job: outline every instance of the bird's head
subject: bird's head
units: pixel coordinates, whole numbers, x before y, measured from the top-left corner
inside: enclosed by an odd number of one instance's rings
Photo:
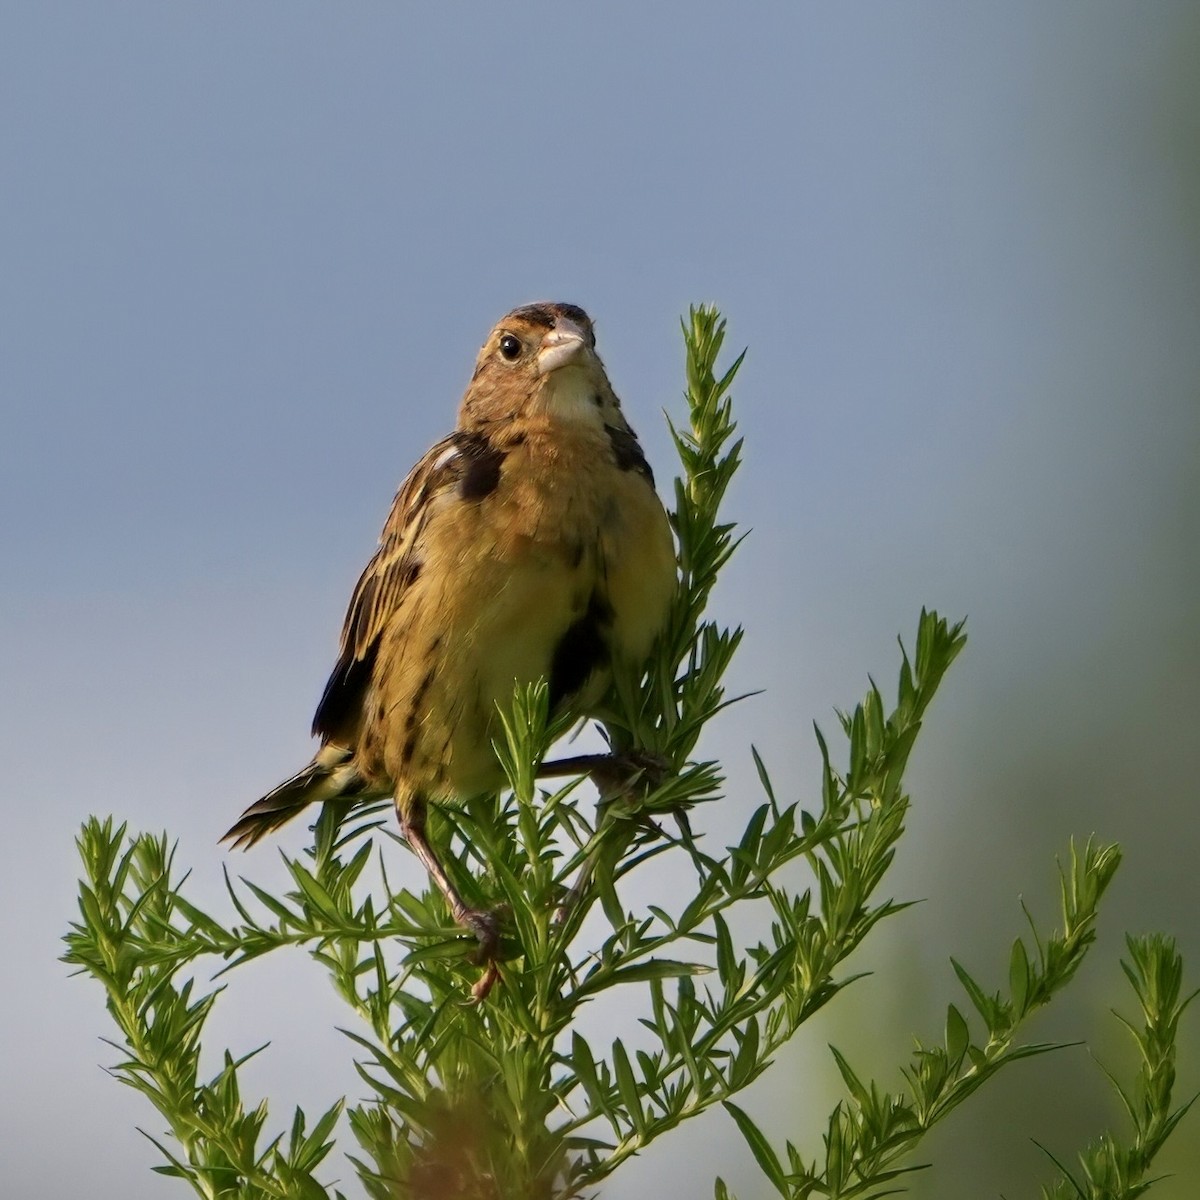
[[[581,307],[565,303],[535,303],[512,310],[493,328],[478,355],[475,371],[458,414],[460,427],[472,428],[520,416],[542,417],[553,422],[614,423],[614,418],[621,423],[619,405],[595,349],[595,335],[591,320]]]

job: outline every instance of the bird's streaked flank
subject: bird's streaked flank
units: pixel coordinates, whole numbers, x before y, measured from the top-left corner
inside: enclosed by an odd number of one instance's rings
[[[498,703],[509,704],[515,684],[547,679],[552,712],[584,718],[604,697],[615,662],[643,663],[667,618],[677,579],[672,534],[646,460],[596,353],[593,324],[582,308],[547,302],[514,309],[492,331],[480,351],[453,433],[428,450],[397,492],[377,550],[354,589],[342,632],[340,654],[317,709],[312,731],[322,742],[311,763],[249,807],[224,837],[246,848],[314,802],[365,802],[393,795],[402,833],[446,898],[457,921],[475,931],[487,956],[495,952],[496,927],[491,913],[470,908],[449,880],[424,833],[426,804],[499,788],[504,776],[492,749]]]

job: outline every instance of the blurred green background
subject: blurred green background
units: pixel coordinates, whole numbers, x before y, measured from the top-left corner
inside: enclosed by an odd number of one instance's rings
[[[199,898],[220,906],[220,834],[240,809],[300,762],[346,598],[403,472],[449,426],[479,341],[506,308],[539,297],[579,302],[594,316],[610,374],[662,477],[672,460],[659,408],[678,410],[682,354],[676,319],[691,301],[715,300],[750,353],[736,393],[747,449],[730,512],[753,531],[717,592],[718,614],[749,631],[733,673],[739,690],[766,689],[724,715],[705,744],[729,764],[730,798],[703,819],[714,842],[729,836],[759,799],[747,746],[757,743],[782,795],[815,800],[817,758],[809,727],[896,673],[895,633],[912,634],[922,603],[969,620],[970,643],[939,696],[912,769],[914,812],[888,891],[923,902],[888,924],[852,967],[873,970],[815,1023],[744,1103],[770,1131],[813,1152],[838,1084],[827,1041],[891,1084],[916,1035],[935,1038],[955,989],[949,954],[998,986],[1025,901],[1049,925],[1055,915],[1054,858],[1074,835],[1119,840],[1126,851],[1088,968],[1031,1036],[1087,1041],[1107,1066],[1134,1069],[1109,1007],[1133,1011],[1117,963],[1125,929],[1173,932],[1199,982],[1197,532],[1200,442],[1200,12],[1195,5],[569,5],[519,6],[10,4],[0,38],[0,540],[0,716],[9,799],[9,862],[0,884],[9,983],[0,993],[7,1066],[0,1094],[4,1174],[14,1196],[152,1200],[179,1187],[150,1173],[152,1112],[96,1068],[114,1057],[96,988],[66,981],[55,941],[73,912],[77,823],[97,811],[178,836]],[[938,1131],[912,1193],[922,1199],[1033,1194],[1050,1169],[1031,1137],[1065,1157],[1120,1116],[1097,1064],[1079,1048],[1015,1067]],[[316,969],[299,957],[267,964],[214,1017],[213,1035],[242,1050],[272,1040],[247,1077],[285,1113],[359,1088],[334,1024],[344,1018]],[[745,1200],[768,1194],[726,1117],[713,1113],[623,1169],[606,1196],[708,1195],[719,1171]],[[1200,1127],[1193,1118],[1164,1157],[1160,1200],[1193,1196],[1200,1181]],[[1186,1029],[1181,1097],[1200,1082],[1196,1013]],[[265,849],[236,866],[277,881],[277,860]]]

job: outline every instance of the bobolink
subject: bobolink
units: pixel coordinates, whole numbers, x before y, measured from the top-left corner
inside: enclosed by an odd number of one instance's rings
[[[311,763],[249,807],[225,837],[246,848],[314,802],[370,800],[393,795],[402,833],[443,893],[457,921],[474,931],[488,954],[494,950],[495,926],[490,914],[469,908],[446,875],[424,834],[426,803],[498,789],[504,778],[491,745],[497,729],[497,703],[508,706],[516,684],[546,679],[552,712],[583,718],[595,708],[609,685],[614,662],[642,665],[665,622],[677,582],[672,533],[646,460],[596,353],[593,325],[585,311],[571,304],[541,303],[514,309],[493,329],[479,353],[454,432],[431,448],[405,479],[395,498],[377,550],[354,589],[342,632],[340,655],[317,709],[312,730],[322,743]]]

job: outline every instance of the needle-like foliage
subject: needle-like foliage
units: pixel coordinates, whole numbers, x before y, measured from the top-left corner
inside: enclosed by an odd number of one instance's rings
[[[667,629],[643,675],[617,679],[602,717],[609,743],[658,763],[638,786],[598,807],[582,800],[578,779],[551,793],[537,787],[536,767],[563,728],[549,718],[545,684],[517,689],[496,747],[511,787],[440,812],[432,831],[450,850],[443,861],[470,904],[495,910],[504,921],[499,978],[483,1003],[471,996],[480,971],[438,891],[394,882],[421,877],[390,831],[386,809],[325,808],[315,823],[311,848],[286,862],[293,886],[283,895],[227,878],[230,913],[220,919],[190,903],[167,836],[130,836],[110,819],[90,819],[81,832],[80,918],[67,935],[66,961],[100,982],[118,1032],[116,1076],[145,1095],[166,1125],[160,1169],[207,1198],[342,1197],[317,1176],[339,1174],[328,1156],[348,1123],[359,1190],[374,1200],[561,1200],[594,1192],[622,1163],[687,1119],[723,1103],[773,1187],[784,1197],[880,1196],[894,1189],[920,1136],[1008,1063],[1048,1048],[1016,1041],[1020,1024],[1070,980],[1092,941],[1097,904],[1120,861],[1117,848],[1087,845],[1063,872],[1063,925],[1055,934],[1012,948],[1007,996],[988,994],[956,964],[973,1016],[950,1004],[943,1046],[919,1047],[905,1071],[906,1093],[892,1096],[854,1073],[849,1054],[836,1053],[849,1098],[832,1112],[816,1159],[788,1144],[779,1152],[734,1101],[808,1019],[857,977],[844,964],[873,928],[906,906],[880,894],[909,806],[903,774],[932,698],[965,640],[961,625],[922,611],[911,655],[903,647],[894,704],[872,685],[861,704],[841,719],[846,765],[840,766],[817,730],[823,770],[812,806],[780,802],[756,754],[763,799],[722,798],[748,814],[735,845],[706,851],[687,814],[722,796],[719,764],[694,757],[703,728],[729,702],[722,679],[741,636],[706,619],[707,597],[738,541],[719,510],[741,458],[729,391],[743,358],[719,368],[725,325],[714,309],[697,308],[683,325],[687,356],[686,418],[671,426],[681,465],[672,512],[682,585]],[[287,1130],[272,1124],[266,1101],[243,1100],[239,1072],[250,1053],[226,1051],[215,1076],[200,1076],[205,1022],[226,985],[237,1004],[237,967],[287,946],[303,946],[323,967],[348,1010],[347,1043],[369,1098],[349,1107],[337,1096],[315,1120],[297,1109]],[[1179,975],[1159,951],[1131,942],[1132,975],[1147,1013],[1146,1067],[1129,1105],[1138,1141],[1119,1169],[1138,1180],[1183,1113],[1169,1110]],[[673,899],[638,908],[627,884],[668,853],[686,863],[695,884]],[[585,1009],[603,994],[618,994],[631,1031],[604,1046],[586,1037]],[[758,929],[748,943],[732,932],[749,924]],[[735,909],[758,919],[730,921]]]

